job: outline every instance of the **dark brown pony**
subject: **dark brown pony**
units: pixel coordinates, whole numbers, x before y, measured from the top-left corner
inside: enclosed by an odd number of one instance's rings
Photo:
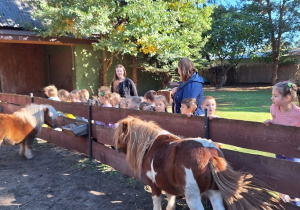
[[[175,209],[175,195],[184,195],[190,209],[204,209],[201,200],[201,195],[207,195],[212,203],[213,209],[220,210],[226,209],[233,210],[276,209],[281,209],[278,199],[274,198],[267,190],[256,183],[254,183],[252,175],[234,171],[230,165],[228,164],[219,148],[210,140],[198,138],[188,138],[182,139],[164,130],[152,121],[147,122],[130,116],[118,122],[114,137],[114,142],[117,149],[126,154],[126,158],[131,168],[136,174],[140,175],[144,172],[148,185],[152,188],[153,209],[161,209],[161,199],[162,189],[166,192],[168,203],[167,209]]]
[[[57,123],[56,119],[58,115],[56,111],[52,106],[48,105],[41,105],[31,104],[17,111],[12,114],[0,114],[0,147],[3,140],[8,144],[13,145],[20,144],[20,155],[22,156],[24,155],[27,159],[31,159],[33,156],[30,148],[32,144],[34,138],[39,131],[40,131],[43,124],[46,124],[53,128],[57,127]]]

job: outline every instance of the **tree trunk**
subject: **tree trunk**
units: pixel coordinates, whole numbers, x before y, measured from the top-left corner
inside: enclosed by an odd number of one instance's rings
[[[274,85],[277,83],[278,73],[278,65],[279,61],[278,63],[278,57],[277,59],[273,59],[272,73],[272,77],[271,84]]]
[[[138,88],[137,85],[138,80],[137,77],[137,70],[136,61],[137,59],[134,55],[132,62],[133,66],[132,64],[133,67],[132,72],[133,76],[132,79],[136,86],[136,88]]]
[[[113,58],[119,53],[111,53],[110,57],[108,59],[107,54],[108,52],[106,46],[103,51],[102,62],[102,72],[98,75],[100,75],[99,82],[99,87],[103,85],[108,86],[109,86],[108,81],[108,70],[112,64]],[[101,64],[99,65],[101,66]],[[101,67],[100,68],[101,71]],[[102,79],[101,77],[102,75]]]
[[[163,73],[163,78],[162,82],[161,89],[165,89],[167,86],[169,82],[170,78],[166,73]]]
[[[100,67],[101,71],[102,70],[99,75],[100,76],[99,81],[99,87],[100,87],[105,84],[104,80],[105,81],[104,77],[105,79],[105,75],[107,77],[107,68],[108,70],[106,63],[107,57],[107,53],[106,49],[103,50],[102,59],[102,64],[100,62],[100,66],[102,65],[102,68]],[[106,83],[107,81],[107,80],[106,78]]]

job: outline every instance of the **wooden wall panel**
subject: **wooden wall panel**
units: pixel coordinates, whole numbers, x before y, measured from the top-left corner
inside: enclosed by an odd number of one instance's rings
[[[43,56],[43,52],[42,45],[16,44],[0,43],[0,72],[1,86],[2,92],[8,93],[27,94],[27,95],[32,92],[35,93],[40,93],[44,84],[44,78]]]

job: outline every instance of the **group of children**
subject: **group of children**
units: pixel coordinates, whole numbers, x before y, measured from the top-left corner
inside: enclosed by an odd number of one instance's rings
[[[58,90],[55,85],[50,85],[43,88],[44,94],[51,100],[67,102],[82,102],[86,103],[88,101],[89,97],[89,92],[87,89],[77,90],[73,90],[70,92],[64,89],[60,89]]]
[[[278,82],[273,88],[271,100],[272,100],[272,104],[270,108],[272,119],[269,119],[262,123],[266,125],[275,124],[300,127],[300,108],[295,103],[297,96],[300,104],[300,91],[297,87],[296,84],[290,81]],[[167,108],[169,104],[165,96],[156,94],[158,93],[153,90],[146,92],[143,97],[133,96],[126,98],[121,98],[118,93],[112,93],[110,88],[107,86],[103,86],[98,89],[98,97],[94,97],[91,104],[106,107],[111,107],[145,111],[168,112]],[[51,85],[44,88],[45,93],[50,100],[77,102],[87,102],[89,98],[89,93],[86,89],[69,91],[62,89],[58,91],[54,85]],[[211,96],[205,96],[202,101],[201,106],[204,111],[207,107],[209,119],[218,118],[220,116],[215,115],[216,107],[216,100]],[[197,108],[197,103],[195,98],[184,98],[181,103],[181,113],[191,117]],[[299,206],[299,199],[282,194],[280,195],[287,201]],[[300,159],[281,155],[276,155],[276,158],[289,160],[295,162],[300,162]]]

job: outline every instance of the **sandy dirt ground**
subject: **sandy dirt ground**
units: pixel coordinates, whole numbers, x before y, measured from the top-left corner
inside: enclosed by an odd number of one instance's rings
[[[55,209],[59,210],[68,209],[108,209],[112,210],[125,209],[152,209],[152,201],[149,187],[138,181],[116,172],[108,166],[97,162],[90,162],[87,157],[77,152],[66,150],[41,140],[36,140],[33,146],[34,159],[28,160],[18,155],[19,146],[7,146],[3,145],[0,149],[0,210],[23,209],[34,210]],[[176,209],[188,209],[184,200],[178,199]],[[163,204],[164,209],[167,203],[165,198]]]

